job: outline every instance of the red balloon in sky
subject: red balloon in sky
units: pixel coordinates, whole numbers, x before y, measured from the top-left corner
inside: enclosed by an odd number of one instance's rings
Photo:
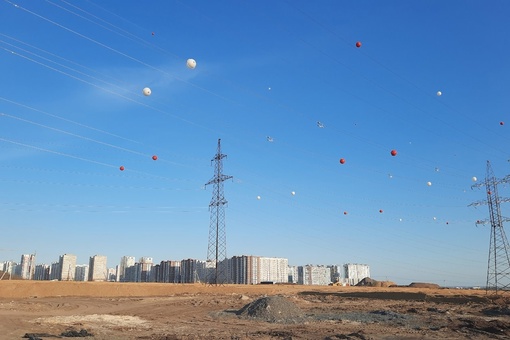
[[[380,213],[384,213],[383,212],[382,208],[381,210],[379,210]]]
[[[504,122],[502,121],[501,120],[500,125],[504,125]]]
[[[156,33],[152,32],[152,36],[156,35],[154,34]]]
[[[120,168],[120,171],[124,171],[125,167],[124,169],[124,166],[120,166],[119,170]]]
[[[153,160],[157,160],[159,158],[155,155],[153,155],[152,158]]]
[[[359,40],[357,43],[356,41],[356,47],[359,48],[360,48],[362,44],[361,43]]]
[[[395,150],[391,150],[391,154],[392,156],[396,156],[397,155],[397,151]]]
[[[347,215],[347,212],[345,210],[343,214],[346,215]]]
[[[340,164],[344,164],[345,163],[345,159],[343,158],[342,158],[339,160]]]

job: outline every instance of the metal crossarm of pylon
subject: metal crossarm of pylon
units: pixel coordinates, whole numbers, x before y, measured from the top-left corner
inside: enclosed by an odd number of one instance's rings
[[[477,220],[476,225],[484,225],[490,222],[491,230],[488,263],[486,293],[510,292],[510,256],[509,258],[510,247],[504,231],[503,222],[509,222],[510,218],[502,217],[500,207],[500,203],[510,202],[510,198],[501,198],[498,194],[498,185],[503,184],[510,183],[510,174],[502,179],[497,179],[494,175],[489,161],[487,161],[487,174],[484,182],[473,185],[472,188],[479,188],[485,185],[487,199],[475,202],[469,205],[474,207],[487,204],[489,208],[489,219]]]
[[[475,225],[485,225],[490,223],[490,220],[486,219],[482,220],[477,220],[475,223]],[[502,222],[510,222],[510,218],[504,217],[502,217]]]
[[[481,201],[474,202],[468,205],[468,206],[472,206],[474,207],[482,205],[486,205],[489,203],[488,200],[479,200]],[[510,202],[510,198],[506,198],[498,197],[497,198],[498,203],[503,203]]]
[[[210,215],[209,237],[207,258],[206,265],[206,283],[213,285],[223,284],[228,282],[228,265],[226,249],[226,239],[225,216],[224,206],[228,203],[224,196],[223,182],[234,177],[223,174],[223,165],[222,160],[228,156],[221,153],[221,139],[218,139],[217,152],[211,162],[214,162],[215,169],[213,178],[205,184],[206,186],[212,184],[213,188],[212,198],[209,205]]]

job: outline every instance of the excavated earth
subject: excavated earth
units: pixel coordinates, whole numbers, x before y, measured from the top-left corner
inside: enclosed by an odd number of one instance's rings
[[[510,339],[510,296],[503,294],[494,295],[478,290],[461,290],[418,287],[353,287],[281,285],[233,285],[219,286],[143,283],[46,282],[14,281],[0,281],[0,339],[49,339],[79,337],[87,339],[261,339],[372,339],[376,340],[445,339]]]

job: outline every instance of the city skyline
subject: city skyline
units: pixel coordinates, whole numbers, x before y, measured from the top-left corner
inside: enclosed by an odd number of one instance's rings
[[[140,257],[137,262],[133,256],[123,256],[114,268],[107,266],[107,257],[103,255],[89,256],[89,265],[76,265],[76,255],[70,254],[59,255],[59,261],[48,264],[35,264],[35,254],[22,254],[20,263],[9,261],[0,262],[3,280],[6,273],[10,281],[13,276],[17,279],[45,281],[132,282],[191,283],[204,283],[213,285],[224,284],[244,284],[285,283],[307,285],[328,285],[334,283],[345,285],[355,285],[366,279],[371,279],[370,266],[366,264],[345,263],[341,265],[333,264],[319,264],[289,265],[287,258],[279,258],[248,255],[234,256],[221,260],[217,266],[215,261],[192,259],[154,261],[152,257]],[[218,268],[226,273],[221,283],[212,275]],[[26,265],[29,258],[30,264]],[[32,275],[26,273],[31,271]]]
[[[498,179],[510,174],[510,99],[508,92],[510,41],[507,32],[510,2],[497,0],[489,5],[461,0],[416,2],[396,0],[390,4],[371,0],[351,2],[326,0],[319,5],[308,1],[213,2],[200,0],[192,4],[171,0],[148,4],[141,2],[39,2],[17,0],[0,2],[0,71],[4,80],[0,85],[0,226],[2,242],[0,260],[18,260],[19,254],[34,254],[45,264],[55,260],[52,254],[74,253],[80,263],[93,253],[119,259],[126,254],[149,254],[154,258],[207,258],[212,188],[204,186],[213,176],[217,140],[221,139],[224,173],[234,177],[225,182],[226,254],[256,254],[289,258],[291,263],[370,263],[374,279],[390,278],[398,284],[420,281],[457,286],[482,286],[486,284],[490,229],[475,223],[488,217],[488,208],[468,206],[486,198],[486,189],[471,186],[484,183],[488,159]],[[499,187],[501,202],[510,195],[510,187]],[[509,216],[510,205],[501,203],[502,216]]]

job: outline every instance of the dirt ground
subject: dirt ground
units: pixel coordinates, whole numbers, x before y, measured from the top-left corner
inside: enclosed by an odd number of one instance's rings
[[[0,339],[53,339],[62,337],[63,331],[70,335],[89,335],[86,339],[304,339],[396,339],[510,339],[510,297],[486,295],[484,291],[395,287],[388,288],[285,285],[234,285],[220,286],[143,283],[46,282],[14,281],[0,281]],[[266,304],[257,303],[265,299],[275,298]],[[245,313],[255,309],[251,316]]]

